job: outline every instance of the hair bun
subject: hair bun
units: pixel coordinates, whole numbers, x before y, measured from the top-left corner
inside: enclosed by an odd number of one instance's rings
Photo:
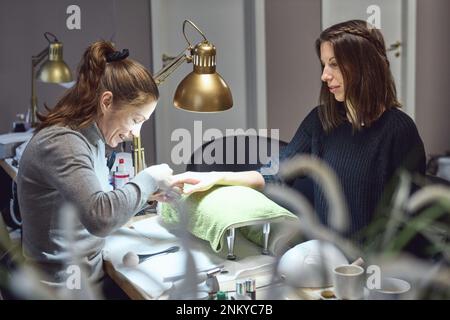
[[[123,49],[121,53],[120,51],[115,51],[111,53],[106,56],[106,61],[109,62],[119,61],[124,59],[128,57],[129,55],[129,50],[127,49]]]

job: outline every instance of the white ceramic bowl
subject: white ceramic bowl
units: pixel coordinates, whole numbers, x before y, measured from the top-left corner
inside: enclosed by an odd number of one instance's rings
[[[407,295],[411,288],[411,285],[406,281],[401,279],[395,278],[385,278],[381,280],[381,284],[380,289],[373,289],[369,290],[369,300],[399,300],[406,299]]]

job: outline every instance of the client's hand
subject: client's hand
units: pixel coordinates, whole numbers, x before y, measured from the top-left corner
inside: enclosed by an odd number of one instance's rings
[[[183,192],[181,188],[175,186],[165,191],[158,191],[151,195],[150,196],[148,200],[149,201],[167,202],[171,202],[176,200],[180,198]]]
[[[183,188],[183,194],[190,194],[201,191],[205,191],[218,184],[221,184],[225,176],[225,172],[214,172],[216,171],[208,172],[193,172],[189,171],[184,173],[173,176],[173,185],[179,185],[186,184]]]

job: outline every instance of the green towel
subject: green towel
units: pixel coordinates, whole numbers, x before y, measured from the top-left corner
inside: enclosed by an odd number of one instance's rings
[[[188,230],[197,237],[209,242],[213,250],[217,252],[221,251],[223,247],[225,232],[230,228],[240,228],[241,233],[249,239],[259,245],[263,245],[262,222],[271,222],[271,235],[268,242],[275,238],[275,232],[284,232],[272,227],[275,222],[289,221],[290,222],[298,220],[297,216],[277,204],[261,193],[249,187],[237,186],[216,186],[207,191],[194,193],[188,196],[183,196],[181,200],[181,205],[185,206],[188,217]],[[179,217],[177,212],[170,204],[162,203],[161,214],[163,221],[169,224],[175,224],[179,223]],[[261,225],[255,226],[260,221]]]

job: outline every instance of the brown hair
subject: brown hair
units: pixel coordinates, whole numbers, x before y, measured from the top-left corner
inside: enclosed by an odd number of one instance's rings
[[[331,26],[322,32],[316,42],[316,51],[320,60],[320,47],[323,42],[330,42],[334,50],[334,56],[343,76],[345,92],[345,103],[341,103],[335,100],[326,83],[322,82],[320,97],[319,117],[326,132],[330,132],[345,120],[345,111],[349,103],[355,109],[356,117],[352,124],[354,130],[360,130],[363,123],[367,128],[382,114],[383,110],[402,106],[396,97],[396,90],[394,81],[386,54],[384,39],[380,31],[361,20],[352,20]]]
[[[45,108],[49,111],[47,115],[37,114],[38,118],[41,122],[37,126],[36,131],[52,125],[68,126],[73,129],[77,129],[85,127],[92,123],[97,116],[100,105],[100,98],[103,92],[108,91],[112,92],[115,106],[131,105],[137,107],[159,98],[159,91],[150,73],[138,62],[128,58],[107,63],[107,56],[115,53],[115,48],[111,43],[104,41],[99,41],[90,45],[85,51],[78,67],[78,72],[76,84],[66,92],[53,109]]]

